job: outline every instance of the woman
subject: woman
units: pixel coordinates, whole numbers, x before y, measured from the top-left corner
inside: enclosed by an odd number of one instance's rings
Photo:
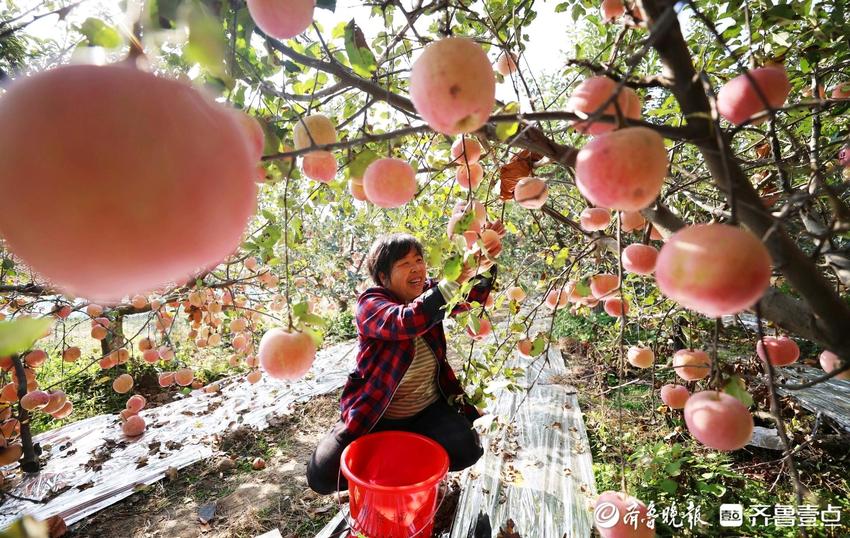
[[[484,454],[477,434],[470,423],[481,415],[478,410],[464,401],[464,392],[446,359],[446,342],[442,324],[446,304],[462,283],[474,277],[476,281],[467,299],[484,303],[492,287],[496,269],[488,259],[479,256],[476,268],[465,264],[456,282],[428,279],[422,245],[410,234],[380,236],[371,247],[367,260],[368,270],[376,286],[368,289],[359,296],[356,310],[359,350],[355,371],[349,376],[341,397],[341,419],[319,443],[308,464],[307,482],[314,491],[324,494],[347,489],[347,481],[339,472],[342,451],[355,439],[367,433],[388,430],[400,430],[418,433],[434,439],[446,449],[453,472],[473,465]],[[503,235],[504,227],[498,222],[485,225]],[[489,276],[473,275],[489,268]],[[452,313],[466,309],[460,305]]]

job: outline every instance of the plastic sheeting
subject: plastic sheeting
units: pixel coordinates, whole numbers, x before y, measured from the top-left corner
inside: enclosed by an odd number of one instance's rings
[[[315,537],[316,538],[348,538],[349,534],[348,511],[348,505],[345,503],[337,513]]]
[[[132,494],[136,488],[161,480],[169,468],[179,469],[213,455],[213,437],[239,427],[267,428],[271,416],[288,414],[293,404],[335,390],[343,385],[356,356],[356,343],[348,342],[320,351],[309,374],[302,380],[286,383],[265,378],[252,386],[241,375],[220,381],[221,391],[217,393],[192,392],[188,397],[140,413],[147,423],[147,431],[140,437],[131,439],[123,436],[118,415],[103,415],[86,419],[40,435],[34,440],[50,453],[41,473],[27,475],[9,491],[14,495],[45,502],[36,504],[7,497],[0,515],[0,529],[25,513],[42,520],[58,514],[70,525]]]
[[[834,420],[846,430],[850,432],[850,381],[833,378],[809,388],[798,390],[789,390],[778,388],[779,394],[792,396],[799,401],[803,406],[811,411],[820,412]],[[781,381],[792,384],[798,384],[808,382],[825,375],[825,371],[799,364],[777,369],[777,374]]]
[[[552,344],[546,354],[534,359],[523,358],[516,353],[509,366],[525,368],[525,376],[517,383],[531,390],[514,393],[502,390],[495,401],[488,406],[487,412],[497,418],[501,426],[481,437],[485,455],[461,477],[462,489],[451,531],[442,534],[442,538],[494,538],[511,518],[515,531],[524,538],[577,538],[590,536],[592,529],[592,504],[597,496],[589,444],[575,390],[562,384],[567,372],[561,353]],[[344,516],[341,511],[314,538],[339,538],[348,536]],[[551,315],[538,316],[529,334],[550,330]],[[478,426],[486,426],[486,418]]]
[[[503,391],[487,412],[497,417],[501,426],[497,433],[481,437],[486,452],[478,463],[466,472],[462,481],[462,491],[450,538],[493,537],[512,519],[516,533],[526,538],[590,537],[593,523],[591,506],[597,495],[588,440],[575,389],[553,382],[553,376],[564,374],[563,361],[558,350],[551,346],[547,355],[549,361],[518,358],[515,365],[526,367],[525,385],[531,390],[517,393]]]

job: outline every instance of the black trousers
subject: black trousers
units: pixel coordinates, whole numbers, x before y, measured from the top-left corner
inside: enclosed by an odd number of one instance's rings
[[[464,469],[474,464],[482,455],[483,451],[478,434],[471,426],[470,421],[442,398],[413,417],[398,420],[381,419],[371,431],[398,430],[422,434],[436,441],[446,449],[449,457],[449,471],[456,471]],[[346,431],[344,423],[341,419],[320,442],[312,455],[307,467],[307,481],[310,488],[321,494],[327,494],[337,491],[339,479],[339,490],[344,492],[348,488],[347,480],[339,472],[342,451],[357,438]]]

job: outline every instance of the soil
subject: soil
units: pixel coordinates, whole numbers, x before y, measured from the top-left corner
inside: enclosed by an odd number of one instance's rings
[[[337,419],[340,390],[294,406],[292,413],[275,421],[264,432],[240,427],[217,440],[217,449],[225,455],[196,463],[75,525],[67,536],[75,538],[138,538],[159,537],[252,538],[277,528],[284,538],[306,538],[314,536],[338,511],[338,501],[335,495],[317,495],[306,484],[306,462],[320,439]],[[434,535],[450,528],[460,495],[459,473],[450,475],[446,497],[435,518]],[[266,468],[258,471],[252,469],[252,464],[257,457],[265,459]]]
[[[318,442],[337,418],[340,391],[295,405],[291,414],[278,419],[267,429],[261,432],[245,428],[235,430],[218,440],[217,447],[226,455],[203,461],[171,474],[171,478],[159,482],[75,525],[68,536],[100,538],[182,537],[235,538],[256,536],[277,528],[285,538],[300,538],[315,535],[337,511],[337,499],[334,495],[320,496],[308,489],[305,477],[307,460]],[[267,466],[261,470],[251,469],[255,458],[262,458]]]

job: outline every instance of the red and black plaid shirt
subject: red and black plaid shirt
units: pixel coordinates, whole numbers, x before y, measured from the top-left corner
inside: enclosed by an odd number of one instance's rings
[[[438,366],[438,386],[443,396],[458,403],[466,416],[472,420],[480,416],[474,406],[467,404],[463,398],[465,394],[446,358],[446,341],[442,323],[445,313],[445,300],[437,287],[437,281],[429,278],[426,282],[425,291],[412,302],[405,304],[385,287],[372,287],[363,292],[358,299],[355,318],[359,339],[359,350],[355,370],[349,376],[341,397],[340,406],[343,419],[349,432],[358,436],[369,432],[385,413],[399,384],[413,360],[415,351],[414,338],[420,335],[435,353]],[[467,300],[484,303],[491,289],[497,269],[493,266],[490,278],[476,277],[480,279],[469,293]],[[467,305],[460,305],[453,310],[453,314],[467,309]]]

